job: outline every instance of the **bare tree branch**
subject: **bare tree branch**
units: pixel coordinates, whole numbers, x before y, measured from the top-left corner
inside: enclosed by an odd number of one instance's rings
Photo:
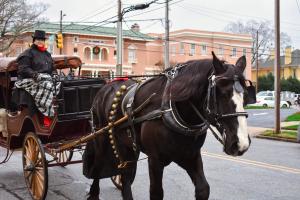
[[[268,58],[267,52],[274,47],[274,30],[271,26],[271,23],[268,21],[262,21],[250,20],[246,22],[239,21],[230,23],[225,27],[225,31],[234,33],[245,34],[249,34],[251,35],[253,39],[252,48],[252,54],[251,63],[253,64],[256,58],[255,59],[256,50],[258,47],[258,59],[264,59]],[[291,44],[291,39],[287,34],[282,32],[281,35],[281,47],[283,51],[286,46],[288,46]],[[256,45],[257,30],[258,32],[258,46],[257,48]]]
[[[30,4],[27,3],[27,0],[0,0],[0,52],[4,52],[8,50],[15,40],[18,39],[23,32],[28,30],[34,26],[34,24],[46,20],[39,16],[46,10],[48,6],[42,3]]]

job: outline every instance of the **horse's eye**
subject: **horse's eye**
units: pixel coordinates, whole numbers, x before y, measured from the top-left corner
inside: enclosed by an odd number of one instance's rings
[[[220,80],[218,80],[217,85],[220,89],[221,90],[227,90],[231,89],[233,85],[233,81],[232,80],[222,79]]]

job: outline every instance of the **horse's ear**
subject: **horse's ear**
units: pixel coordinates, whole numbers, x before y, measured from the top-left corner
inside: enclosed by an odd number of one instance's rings
[[[219,74],[221,74],[225,72],[226,71],[224,67],[222,62],[218,59],[214,52],[215,51],[212,51],[213,61],[213,65],[216,75]]]
[[[237,70],[241,73],[243,73],[246,67],[246,58],[247,57],[243,56],[241,57],[237,60],[236,65]]]

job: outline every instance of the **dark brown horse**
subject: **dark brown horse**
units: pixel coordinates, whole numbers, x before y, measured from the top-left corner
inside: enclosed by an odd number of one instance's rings
[[[246,60],[244,56],[238,59],[235,65],[228,64],[219,60],[213,53],[213,59],[189,61],[165,71],[162,76],[154,77],[138,87],[134,96],[133,107],[135,108],[143,104],[151,96],[150,101],[134,117],[134,130],[128,131],[130,127],[113,129],[114,135],[119,157],[116,157],[116,152],[110,143],[109,134],[101,136],[88,144],[84,157],[84,174],[89,178],[94,179],[89,195],[89,199],[99,199],[99,179],[121,173],[122,191],[123,199],[132,199],[131,185],[135,175],[136,162],[131,162],[123,169],[118,169],[117,166],[120,160],[135,161],[140,150],[148,155],[148,159],[150,182],[150,200],[163,200],[162,180],[164,167],[174,162],[187,171],[195,186],[195,199],[204,200],[209,198],[210,189],[204,174],[200,150],[205,140],[209,125],[215,126],[220,134],[217,138],[224,146],[224,150],[227,154],[235,156],[243,154],[250,147],[250,139],[247,132],[246,114],[243,109],[245,88],[243,73],[246,66]],[[109,124],[112,101],[122,84],[129,86],[134,83],[130,81],[119,81],[107,85],[99,91],[94,103],[93,111],[95,125],[99,127]],[[123,115],[120,107],[118,105],[115,117],[120,119]],[[136,152],[133,144],[136,140]]]

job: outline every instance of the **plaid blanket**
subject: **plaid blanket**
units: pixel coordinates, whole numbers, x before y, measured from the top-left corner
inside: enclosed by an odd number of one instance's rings
[[[49,117],[53,117],[54,115],[53,99],[54,93],[58,94],[60,90],[60,88],[61,82],[56,82],[56,89],[55,91],[54,83],[51,76],[48,74],[43,73],[39,74],[36,81],[31,78],[22,79],[15,82],[15,87],[18,88],[23,89],[28,92],[32,96],[39,111],[44,115]]]

